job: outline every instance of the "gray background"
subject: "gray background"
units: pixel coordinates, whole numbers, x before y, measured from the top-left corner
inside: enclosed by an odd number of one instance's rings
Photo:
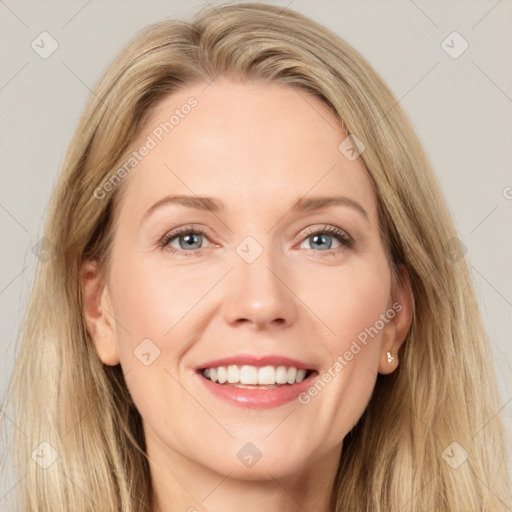
[[[300,11],[330,28],[361,52],[390,86],[411,119],[438,175],[470,264],[478,298],[491,341],[502,398],[502,413],[508,428],[509,460],[512,456],[512,345],[511,341],[512,317],[512,187],[512,132],[512,4],[511,0],[433,2],[424,0],[336,2],[328,0],[316,1],[268,1]],[[47,2],[0,0],[0,118],[0,224],[1,236],[0,269],[0,394],[4,389],[13,364],[15,336],[31,286],[37,259],[31,250],[42,236],[42,223],[52,189],[68,143],[89,92],[120,48],[143,26],[166,17],[189,17],[208,2],[83,0]],[[51,56],[43,60],[30,45],[44,30],[50,33],[60,46]],[[467,50],[454,60],[440,45],[455,30],[470,44]],[[0,489],[0,511],[5,500],[1,501],[10,488]],[[455,52],[461,44],[447,40]]]

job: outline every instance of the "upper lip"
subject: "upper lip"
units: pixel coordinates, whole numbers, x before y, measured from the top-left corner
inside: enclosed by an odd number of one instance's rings
[[[220,359],[209,361],[200,365],[195,369],[200,370],[208,368],[214,368],[222,366],[237,365],[264,366],[268,365],[294,367],[298,369],[313,370],[312,366],[296,359],[279,355],[261,355],[239,354]]]

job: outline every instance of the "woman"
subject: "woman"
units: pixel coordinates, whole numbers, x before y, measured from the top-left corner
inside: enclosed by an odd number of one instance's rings
[[[488,346],[464,259],[450,257],[457,236],[434,175],[406,116],[382,80],[356,51],[329,31],[294,11],[261,4],[241,4],[205,9],[190,23],[169,20],[148,28],[127,46],[104,76],[86,108],[70,147],[51,204],[45,234],[53,251],[40,266],[21,334],[21,345],[10,387],[15,428],[12,446],[22,480],[17,487],[21,510],[82,511],[272,510],[351,511],[510,511],[499,401]]]

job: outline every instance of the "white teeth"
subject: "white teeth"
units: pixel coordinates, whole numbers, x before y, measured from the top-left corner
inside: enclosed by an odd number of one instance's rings
[[[230,365],[226,367],[224,366],[204,369],[202,375],[213,382],[233,384],[254,385],[294,384],[301,382],[305,379],[307,371],[304,369],[298,369],[294,367],[276,366],[267,365],[263,367],[259,367],[247,365],[240,366],[236,365]]]
[[[266,366],[258,369],[258,384],[263,385],[272,385],[276,383],[275,378],[275,371],[274,367],[270,366]]]
[[[283,384],[287,383],[287,371],[286,367],[282,366],[281,366],[276,369],[275,374],[275,380],[277,384]]]
[[[227,375],[226,368],[224,367],[218,367],[217,370],[217,381],[221,384],[225,383],[227,379]]]
[[[240,374],[240,382],[244,384],[254,384],[254,385],[258,384],[258,371],[256,367],[252,366],[245,365],[241,367]]]
[[[287,376],[287,380],[288,384],[292,384],[296,382],[297,369],[293,367],[292,367],[288,369]]]
[[[237,365],[229,365],[227,369],[227,382],[230,383],[235,383],[240,382],[240,371]]]
[[[304,380],[306,374],[306,370],[302,369],[299,369],[297,372],[296,378],[296,382],[300,382]]]

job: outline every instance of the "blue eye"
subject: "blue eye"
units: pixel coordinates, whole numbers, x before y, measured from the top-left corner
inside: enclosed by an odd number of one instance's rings
[[[309,242],[312,249],[318,249],[318,251],[338,251],[344,247],[349,248],[353,246],[354,242],[352,238],[347,233],[340,229],[333,226],[325,226],[322,228],[315,228],[313,232],[308,233],[309,236],[301,243],[301,249],[304,242]],[[333,239],[338,245],[333,248]]]
[[[201,247],[205,239],[204,232],[201,230],[191,230],[190,228],[186,227],[168,234],[162,239],[161,244],[163,246],[168,247],[174,250],[180,250],[188,252],[203,248]],[[172,244],[176,242],[178,243],[178,247]]]
[[[202,243],[203,239],[202,235],[195,233],[189,233],[189,234],[177,236],[176,239],[179,243],[180,248],[185,250],[190,249],[196,249],[201,248]]]
[[[348,233],[334,226],[326,225],[322,227],[316,227],[306,232],[306,238],[300,243],[300,248],[309,249],[319,253],[326,253],[321,255],[330,256],[354,245],[354,241]],[[159,243],[161,247],[166,248],[169,252],[189,256],[198,255],[202,254],[199,250],[204,248],[203,242],[208,241],[207,234],[201,227],[183,226],[165,235]],[[311,247],[303,247],[303,243],[309,243]]]
[[[314,245],[316,244],[318,249],[324,251],[322,250],[327,250],[331,249],[333,242],[333,236],[326,234],[317,233],[308,237],[305,241],[309,241],[311,245],[315,248]]]

